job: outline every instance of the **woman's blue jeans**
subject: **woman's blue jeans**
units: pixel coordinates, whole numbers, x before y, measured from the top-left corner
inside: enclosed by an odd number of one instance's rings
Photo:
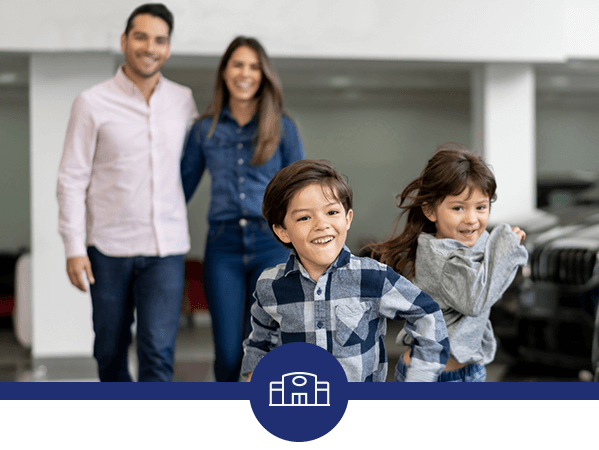
[[[242,342],[250,333],[250,309],[257,280],[265,269],[286,261],[289,255],[289,250],[275,240],[265,220],[261,219],[242,219],[238,221],[211,223],[207,239],[203,269],[203,284],[211,317],[215,349],[215,358],[214,369],[216,381],[224,381],[237,382],[239,378],[243,353]]]
[[[139,381],[171,381],[173,372],[175,344],[179,323],[184,281],[184,256],[150,257],[143,256],[127,257],[112,257],[104,255],[96,247],[88,247],[88,253],[95,281],[90,287],[93,311],[93,325],[95,334],[94,349],[94,356],[97,361],[100,381],[132,381],[128,368],[128,350],[132,340],[131,326],[134,320],[134,310],[136,311],[137,329],[137,352],[139,363]]]

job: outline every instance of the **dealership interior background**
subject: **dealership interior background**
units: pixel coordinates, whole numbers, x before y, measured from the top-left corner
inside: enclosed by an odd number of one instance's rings
[[[218,58],[235,35],[257,36],[271,56],[283,82],[285,107],[298,124],[308,158],[328,159],[347,177],[354,192],[354,218],[347,245],[357,254],[365,243],[386,238],[393,231],[398,212],[394,197],[419,173],[433,150],[443,142],[455,141],[481,153],[493,168],[498,182],[498,199],[491,212],[491,226],[504,221],[527,230],[531,262],[493,312],[492,320],[501,346],[495,362],[488,367],[488,381],[591,381],[595,367],[592,354],[598,293],[596,258],[599,247],[599,215],[599,83],[599,7],[591,0],[482,2],[477,0],[400,2],[379,0],[230,2],[175,0],[165,2],[175,15],[172,55],[162,71],[167,78],[191,87],[200,113],[210,101]],[[56,177],[72,100],[82,91],[112,76],[122,60],[119,43],[127,16],[141,1],[106,0],[99,9],[95,3],[66,0],[47,2],[0,0],[0,211],[0,381],[92,381],[97,379],[92,350],[91,306],[88,296],[71,287],[65,271],[64,250],[57,229]],[[190,269],[188,306],[182,317],[176,356],[175,381],[212,381],[210,318],[202,301],[199,275]],[[210,179],[206,175],[188,208],[192,249],[187,256],[191,269],[203,258]],[[554,244],[555,277],[531,264],[543,266],[544,242],[568,234],[564,249]],[[390,322],[387,343],[391,370],[402,349],[393,340],[402,324]],[[570,273],[586,276],[569,278]]]

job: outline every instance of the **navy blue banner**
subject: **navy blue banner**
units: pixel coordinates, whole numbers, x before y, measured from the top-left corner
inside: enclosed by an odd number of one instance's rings
[[[544,383],[516,382],[514,383],[346,383],[339,386],[348,400],[599,400],[599,383],[568,383],[550,382]],[[252,383],[114,383],[44,382],[42,383],[0,383],[0,400],[250,400],[252,396]]]

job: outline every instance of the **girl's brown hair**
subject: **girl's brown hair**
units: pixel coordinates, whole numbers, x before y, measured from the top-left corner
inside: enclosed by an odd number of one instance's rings
[[[480,156],[471,153],[461,145],[454,143],[446,143],[439,147],[428,161],[420,176],[407,185],[401,194],[396,197],[396,205],[402,210],[396,224],[396,228],[402,216],[407,212],[407,219],[402,233],[396,237],[371,246],[372,255],[398,272],[408,278],[413,278],[414,274],[417,243],[418,236],[423,232],[435,234],[436,230],[435,224],[428,219],[423,212],[423,208],[434,208],[439,204],[449,195],[455,196],[460,194],[466,189],[478,188],[488,196],[491,203],[496,200],[496,182],[493,173]]]
[[[240,47],[245,46],[254,50],[258,56],[262,72],[262,78],[261,85],[256,94],[258,98],[258,123],[257,136],[254,136],[255,148],[250,164],[255,165],[261,165],[267,162],[275,152],[279,144],[281,132],[281,116],[284,112],[283,103],[282,84],[273,64],[260,43],[254,38],[242,36],[238,36],[230,44],[222,56],[216,76],[215,85],[212,98],[207,108],[198,120],[208,117],[212,117],[212,123],[208,135],[208,139],[212,136],[218,122],[223,106],[229,103],[229,92],[224,81],[223,75],[229,60],[234,51]]]

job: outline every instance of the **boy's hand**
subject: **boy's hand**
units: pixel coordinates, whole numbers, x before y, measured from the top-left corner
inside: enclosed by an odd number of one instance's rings
[[[519,245],[526,237],[526,233],[518,227],[512,227],[512,231],[518,236],[519,240]]]
[[[246,381],[246,382],[250,382],[251,380],[251,379],[253,372],[250,372],[248,375],[248,377]]]

